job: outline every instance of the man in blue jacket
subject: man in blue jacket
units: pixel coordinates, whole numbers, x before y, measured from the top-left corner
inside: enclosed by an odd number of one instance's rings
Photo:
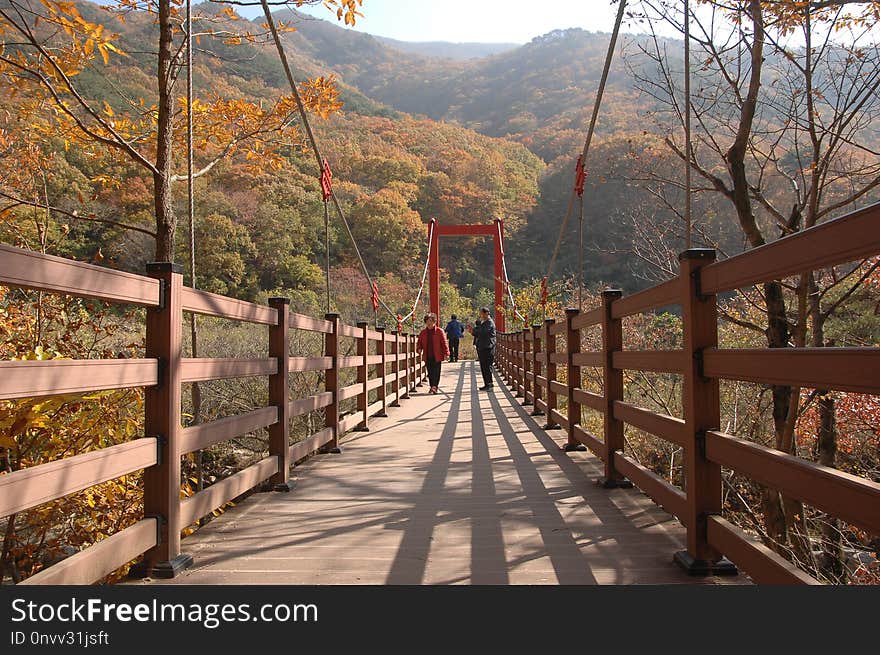
[[[496,330],[494,321],[490,316],[488,307],[481,307],[479,314],[479,320],[475,322],[472,330],[478,355],[484,386],[479,390],[491,391],[493,387],[492,367],[496,343]]]
[[[459,354],[459,342],[464,333],[464,327],[462,323],[457,320],[457,316],[453,314],[445,329],[449,344],[450,355],[449,362],[457,362]]]

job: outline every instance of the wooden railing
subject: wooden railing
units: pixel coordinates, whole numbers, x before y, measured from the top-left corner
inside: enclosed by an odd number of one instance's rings
[[[370,329],[365,322],[353,327],[341,323],[335,313],[319,319],[290,312],[287,299],[275,298],[264,306],[184,287],[179,267],[168,264],[149,265],[147,277],[131,274],[0,245],[0,284],[146,307],[146,350],[144,359],[15,361],[0,362],[0,400],[93,392],[97,390],[143,387],[145,394],[145,437],[0,476],[0,519],[139,470],[144,470],[144,511],[142,520],[23,581],[27,584],[91,584],[143,554],[142,575],[172,577],[193,560],[181,552],[181,530],[235,498],[268,481],[277,490],[288,489],[290,467],[315,451],[338,452],[340,437],[350,429],[367,429],[371,417],[382,415],[425,378],[426,371],[415,350],[415,336]],[[268,327],[268,357],[257,359],[183,358],[181,353],[184,311]],[[182,425],[182,385],[194,382],[256,376],[268,378],[268,406],[187,428]],[[256,463],[181,500],[181,459],[184,455],[262,428],[269,429],[268,455]],[[324,371],[324,389],[306,398],[289,398],[290,372]],[[303,357],[290,355],[290,336],[293,329],[323,334],[324,355]],[[323,408],[325,427],[306,438],[290,444],[290,419]],[[357,383],[340,388],[340,369],[357,368]],[[341,355],[340,338],[356,339],[356,356]],[[340,418],[340,402],[356,398],[356,412]]]
[[[676,554],[676,560],[694,574],[732,572],[723,555],[760,583],[817,583],[814,579],[722,517],[722,466],[876,535],[880,535],[880,484],[721,432],[719,379],[880,395],[880,347],[850,348],[718,349],[717,294],[880,254],[880,204],[867,208],[717,263],[713,250],[693,249],[681,254],[679,277],[627,297],[614,289],[603,292],[602,305],[583,313],[569,308],[564,323],[551,320],[523,331],[500,336],[497,357],[499,369],[514,391],[535,407],[534,414],[547,413],[547,428],[561,427],[567,431],[567,451],[584,445],[604,461],[606,488],[634,484],[687,526],[687,550]],[[670,305],[680,305],[683,328],[683,349],[663,351],[628,351],[623,348],[622,318]],[[679,489],[623,453],[625,423],[684,448],[686,490]],[[683,375],[682,417],[667,416],[624,402],[624,371],[628,369]],[[596,438],[581,425],[582,407],[604,413],[603,438]],[[602,370],[604,396],[583,389],[581,367],[598,367]],[[602,351],[581,353],[581,329],[601,326]],[[566,366],[566,383],[557,380],[557,366]],[[565,415],[558,410],[557,398],[567,399]]]

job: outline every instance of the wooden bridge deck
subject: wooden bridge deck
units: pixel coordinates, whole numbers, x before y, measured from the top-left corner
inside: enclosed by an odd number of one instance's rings
[[[672,553],[683,548],[684,527],[637,490],[605,490],[593,484],[601,472],[601,462],[589,453],[563,453],[556,442],[563,434],[545,432],[499,381],[494,393],[477,392],[479,372],[474,362],[444,365],[441,395],[428,395],[422,388],[386,419],[374,419],[369,433],[352,433],[343,443],[343,455],[317,455],[295,470],[296,488],[290,493],[256,494],[183,541],[183,551],[195,556],[195,566],[172,581],[152,580],[150,584],[523,584],[736,583],[744,579],[691,578],[672,563]]]

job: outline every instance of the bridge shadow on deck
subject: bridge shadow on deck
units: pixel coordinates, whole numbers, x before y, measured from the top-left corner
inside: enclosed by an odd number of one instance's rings
[[[597,584],[718,582],[689,578],[672,563],[672,553],[683,547],[684,528],[637,490],[603,490],[592,482],[601,475],[601,462],[588,453],[563,453],[553,438],[562,438],[563,432],[546,433],[498,380],[494,393],[478,392],[478,370],[474,361],[444,366],[440,395],[415,394],[385,419],[374,421],[371,432],[343,441],[343,455],[318,455],[296,469],[297,487],[290,494],[262,494],[249,498],[183,542],[184,551],[194,554],[196,566],[169,583],[200,584]]]

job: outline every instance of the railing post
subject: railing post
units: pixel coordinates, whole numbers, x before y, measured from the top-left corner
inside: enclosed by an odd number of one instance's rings
[[[701,268],[715,260],[715,251],[711,249],[690,249],[679,255],[682,308],[684,366],[683,387],[683,411],[688,441],[684,461],[686,496],[686,515],[682,517],[687,529],[687,551],[678,551],[673,559],[691,575],[708,575],[737,574],[735,566],[710,545],[707,538],[707,520],[710,515],[720,513],[722,508],[722,482],[720,465],[709,461],[705,455],[705,442],[707,431],[720,428],[720,397],[718,380],[703,377],[702,356],[705,349],[717,347],[718,341],[717,322],[717,299],[715,295],[701,295],[700,286]]]
[[[542,343],[539,330],[541,326],[535,323],[532,327],[532,363],[533,385],[533,407],[532,416],[540,416],[545,413],[539,408],[539,402],[542,398],[541,386],[537,378],[540,374],[541,368],[540,362],[538,358],[539,346]]]
[[[513,358],[513,388],[515,397],[520,397],[523,395],[522,374],[522,356],[521,352],[522,346],[521,333],[513,332],[511,336],[514,351]]]
[[[276,491],[289,491],[293,488],[290,482],[289,427],[290,412],[289,405],[289,328],[290,321],[289,305],[290,301],[286,298],[269,298],[269,305],[278,312],[277,324],[269,328],[269,356],[277,360],[277,372],[269,377],[269,406],[277,407],[278,421],[269,427],[269,454],[278,458],[279,471],[269,480]]]
[[[581,387],[582,381],[581,366],[574,363],[573,356],[581,351],[581,345],[580,330],[573,328],[573,319],[579,315],[579,309],[569,307],[566,311],[566,361],[567,383],[567,441],[563,448],[564,452],[585,451],[586,447],[577,440],[574,435],[575,426],[581,424],[581,405],[574,400],[574,389]]]
[[[545,353],[545,366],[547,381],[548,379],[546,410],[547,422],[544,427],[545,430],[559,428],[558,424],[554,422],[552,415],[552,411],[558,409],[557,395],[551,386],[551,381],[556,380],[557,368],[556,363],[551,361],[551,357],[556,351],[556,335],[550,334],[550,329],[555,323],[555,319],[545,319],[544,325]]]
[[[409,339],[411,364],[408,377],[409,388],[410,392],[415,392],[416,388],[417,369],[419,363],[419,359],[417,351],[417,335],[410,335]]]
[[[400,403],[400,387],[399,383],[400,361],[400,334],[398,330],[395,330],[391,332],[394,336],[392,371],[393,375],[392,386],[394,399],[390,406],[393,407],[399,407]]]
[[[387,417],[387,369],[386,346],[386,339],[385,326],[377,328],[381,338],[377,345],[377,355],[381,355],[381,379],[382,383],[377,392],[377,400],[381,401],[382,405],[380,412],[375,415],[378,417]]]
[[[415,359],[414,374],[415,382],[414,387],[421,387],[423,383],[423,373],[426,369],[424,360],[418,355],[417,344],[418,337],[417,334],[414,338],[414,347]]]
[[[614,289],[607,289],[602,292],[603,314],[602,332],[603,354],[603,379],[605,406],[604,417],[604,438],[606,449],[605,474],[600,483],[606,488],[631,488],[632,484],[615,467],[615,452],[623,453],[625,445],[625,427],[623,422],[614,417],[615,401],[624,401],[624,385],[623,370],[613,368],[613,353],[623,350],[623,340],[622,319],[612,317],[612,304],[622,296],[622,291]]]
[[[361,422],[353,429],[356,431],[369,431],[368,422],[368,390],[369,368],[368,364],[369,350],[369,343],[367,335],[368,325],[367,321],[359,321],[356,326],[362,331],[357,341],[357,353],[361,358],[361,364],[358,368],[357,375],[357,380],[362,386],[361,392],[358,396],[357,403],[357,408],[362,417]]]
[[[403,336],[404,352],[404,360],[403,383],[402,387],[403,391],[401,397],[403,399],[409,399],[410,396],[409,391],[409,378],[411,362],[410,343],[410,335],[404,332]]]
[[[181,553],[181,531],[185,526],[180,525],[181,459],[180,445],[181,429],[182,285],[181,266],[170,263],[152,263],[147,265],[147,274],[161,281],[163,303],[159,307],[149,309],[146,314],[146,341],[145,356],[159,361],[159,378],[157,386],[145,388],[145,434],[158,437],[160,452],[159,463],[144,470],[144,516],[158,518],[159,532],[157,545],[145,554],[143,562],[132,575],[143,577],[173,578],[193,563],[192,556]]]
[[[523,405],[530,405],[535,402],[535,376],[534,359],[535,341],[532,332],[529,328],[525,327],[523,330],[523,342],[525,345],[525,351],[523,354],[523,367],[526,379]]]
[[[332,403],[325,410],[325,427],[331,427],[333,435],[331,441],[323,447],[322,452],[337,454],[342,453],[339,444],[339,401],[338,396],[339,374],[339,336],[340,324],[339,315],[335,313],[329,313],[325,315],[325,319],[332,323],[332,332],[325,335],[325,357],[331,357],[331,366],[325,373],[325,391],[332,393]]]

